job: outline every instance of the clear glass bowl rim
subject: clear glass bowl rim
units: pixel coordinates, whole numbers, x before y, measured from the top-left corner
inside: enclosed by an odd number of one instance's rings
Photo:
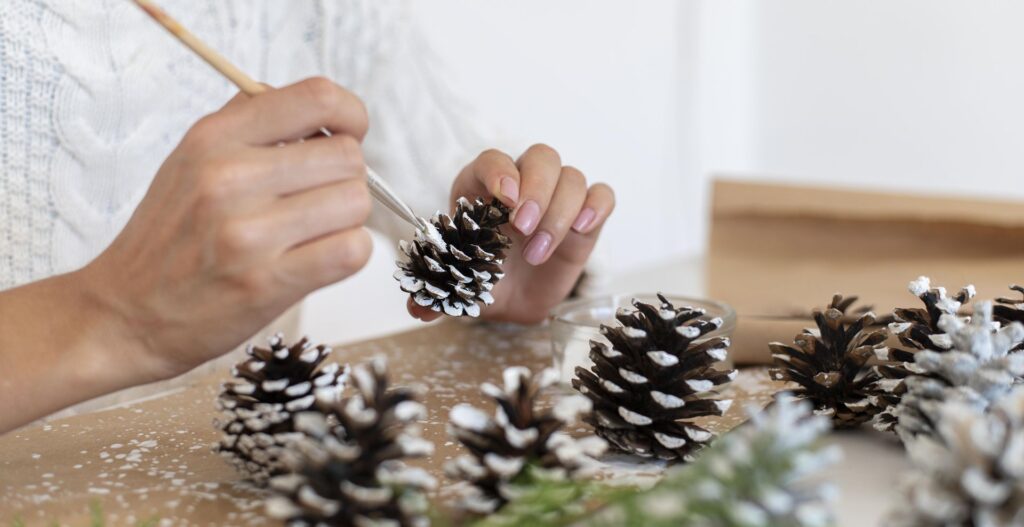
[[[554,322],[580,328],[588,328],[599,329],[598,325],[570,320],[565,317],[583,307],[593,304],[602,305],[610,303],[617,306],[620,299],[629,299],[630,303],[634,298],[657,298],[657,293],[631,293],[627,294],[613,294],[581,298],[563,302],[551,310],[550,319]],[[707,306],[721,311],[719,316],[723,319],[723,324],[719,331],[733,328],[736,322],[736,312],[731,306],[723,302],[709,299],[661,293],[667,299],[677,307],[684,306]]]

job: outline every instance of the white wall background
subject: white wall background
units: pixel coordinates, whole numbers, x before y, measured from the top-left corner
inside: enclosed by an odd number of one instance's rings
[[[711,173],[745,173],[753,177],[886,190],[1024,198],[1024,30],[1024,3],[1007,1],[901,0],[870,2],[823,0],[713,0],[628,2],[624,0],[475,0],[418,0],[414,14],[438,54],[449,64],[450,84],[476,108],[481,118],[498,125],[512,137],[552,144],[592,179],[610,182],[617,190],[619,206],[604,235],[601,250],[611,272],[622,274],[663,261],[699,254],[704,245],[707,185]],[[389,291],[392,254],[380,243],[373,264],[356,279],[311,297],[305,325],[324,340],[349,340],[409,326],[396,287]],[[371,302],[354,312],[352,297]]]

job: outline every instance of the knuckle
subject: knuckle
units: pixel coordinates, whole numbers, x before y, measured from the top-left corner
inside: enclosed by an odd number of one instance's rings
[[[347,274],[351,274],[362,268],[369,260],[372,253],[372,241],[367,230],[363,228],[359,228],[350,231],[345,234],[345,239],[344,243],[339,244],[338,252],[332,260],[331,265],[339,265]]]
[[[582,171],[572,166],[563,166],[561,173],[561,178],[565,179],[571,185],[578,187],[586,188],[586,178]]]
[[[207,148],[212,146],[225,137],[224,127],[216,114],[210,114],[199,119],[186,133],[183,143],[191,147],[202,148]]]
[[[348,135],[337,136],[337,148],[345,166],[355,168],[362,170],[365,165],[364,157],[361,144],[355,137]]]
[[[206,206],[217,206],[231,199],[234,190],[243,170],[237,161],[226,159],[214,159],[205,161],[200,167],[195,169],[195,185],[200,204]]]
[[[217,240],[218,248],[220,252],[229,256],[235,256],[251,252],[258,247],[260,239],[260,230],[249,224],[241,221],[229,221],[222,225],[218,233]]]
[[[270,273],[257,269],[245,271],[237,276],[235,281],[238,288],[242,291],[244,296],[255,302],[263,300],[271,296],[275,290],[273,277]]]
[[[327,111],[335,108],[338,102],[338,92],[339,88],[335,83],[324,77],[314,77],[304,80],[302,84],[311,103],[318,109],[322,111]]]
[[[369,190],[367,185],[362,183],[355,186],[348,199],[351,209],[354,214],[357,224],[362,225],[367,221],[372,211],[372,201]]]
[[[557,150],[546,144],[542,143],[538,143],[531,146],[528,150],[531,154],[554,160],[557,160],[560,165],[560,156]]]
[[[510,156],[504,152],[497,149],[492,148],[483,151],[477,158],[483,161],[487,161],[491,160],[501,162],[511,162],[512,160]]]
[[[351,125],[353,129],[360,137],[365,136],[369,128],[370,117],[369,116],[369,111],[364,101],[360,98],[353,95],[351,98],[351,103],[354,107],[352,111],[352,117],[353,121]]]

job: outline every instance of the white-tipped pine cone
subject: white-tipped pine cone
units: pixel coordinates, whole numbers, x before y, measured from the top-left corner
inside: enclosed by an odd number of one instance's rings
[[[844,321],[848,309],[858,297],[844,298],[837,293],[825,310],[814,309],[814,318],[818,330],[806,329],[795,338],[795,347],[776,342],[769,344],[775,366],[769,371],[773,380],[790,381],[799,386],[791,392],[797,397],[810,401],[818,414],[830,417],[837,428],[852,428],[870,420],[879,412],[878,397],[883,391],[879,384],[880,376],[870,362],[875,357],[887,353],[884,343],[888,335],[884,328],[871,329],[875,319],[872,312],[863,313],[849,326]]]
[[[400,250],[405,257],[396,262],[399,268],[394,275],[403,291],[409,293],[416,304],[452,316],[479,316],[481,306],[493,303],[492,288],[504,276],[501,267],[511,240],[498,229],[508,221],[509,209],[495,199],[489,204],[478,198],[473,202],[461,197],[457,202],[455,213],[451,216],[439,213],[427,223],[425,231],[417,231],[413,242],[400,241]]]
[[[305,337],[290,347],[285,345],[281,333],[268,338],[268,347],[250,346],[246,351],[248,358],[232,368],[235,380],[224,383],[216,404],[223,414],[213,423],[224,433],[214,448],[242,473],[259,483],[284,470],[280,460],[281,451],[300,435],[295,429],[294,418],[296,413],[310,409],[318,398],[326,400],[336,399],[344,386],[346,374],[336,363],[322,364],[332,350],[324,345],[313,346]]]
[[[421,438],[416,421],[426,417],[426,409],[416,400],[413,392],[405,388],[389,388],[386,366],[381,358],[354,368],[353,377],[357,393],[333,404],[318,404],[317,410],[298,414],[295,426],[303,435],[285,455],[284,461],[290,473],[274,477],[269,483],[274,496],[267,500],[267,515],[283,520],[290,526],[378,526],[417,527],[429,525],[427,514],[429,506],[424,491],[435,486],[434,478],[421,469],[406,466],[402,460],[429,455],[433,450],[433,444]]]
[[[560,398],[551,409],[540,409],[537,398],[548,388],[556,383],[559,377],[557,370],[548,368],[535,375],[524,367],[511,367],[504,370],[504,387],[488,383],[482,385],[482,391],[497,403],[493,418],[469,404],[457,404],[451,411],[449,433],[470,452],[448,463],[445,468],[450,477],[470,483],[471,487],[459,503],[460,508],[477,513],[490,513],[504,505],[514,493],[513,485],[522,484],[522,475],[528,470],[542,472],[546,477],[559,479],[572,476],[589,465],[608,446],[600,438],[592,436],[580,439],[571,438],[561,429],[576,421],[578,414],[591,410],[588,398],[577,395]]]
[[[992,303],[980,301],[975,307],[975,312],[969,323],[953,315],[944,315],[939,324],[941,329],[950,336],[951,348],[945,352],[925,350],[915,353],[915,362],[909,365],[911,375],[905,379],[906,392],[892,413],[897,420],[895,431],[906,442],[918,435],[931,435],[935,433],[939,409],[942,404],[954,401],[982,410],[1009,392],[1024,377],[1024,353],[1012,352],[1024,338],[1024,326],[1016,322],[1002,328],[992,320]]]
[[[594,363],[590,371],[578,366],[571,385],[592,401],[594,410],[583,419],[595,428],[597,434],[619,450],[645,457],[689,461],[693,454],[713,439],[714,434],[692,421],[698,417],[724,414],[731,404],[731,399],[717,399],[718,388],[735,378],[735,370],[718,370],[715,366],[727,357],[728,338],[706,336],[722,326],[722,319],[704,317],[704,310],[687,307],[676,308],[663,296],[659,295],[660,307],[633,300],[634,310],[622,309],[615,315],[622,327],[602,326],[601,331],[612,345],[592,341],[590,356]]]

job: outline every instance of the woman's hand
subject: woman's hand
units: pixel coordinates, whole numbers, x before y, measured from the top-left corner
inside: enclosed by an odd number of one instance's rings
[[[72,404],[125,387],[175,376],[234,348],[311,291],[351,275],[366,263],[372,242],[363,227],[371,208],[360,144],[368,126],[365,108],[357,97],[325,79],[312,79],[253,97],[238,96],[220,110],[198,121],[164,163],[131,219],[109,248],[83,269],[0,292],[0,357],[4,370],[0,380],[0,433]],[[323,127],[335,134],[298,142]]]
[[[100,304],[122,324],[123,338],[115,348],[139,382],[174,376],[232,349],[310,292],[356,273],[370,257],[371,240],[363,226],[371,207],[360,143],[367,129],[367,112],[358,97],[325,79],[316,78],[251,97],[239,95],[219,111],[198,121],[164,163],[130,221],[109,248],[81,272]],[[316,133],[323,126],[335,135],[298,141]]]
[[[486,319],[522,323],[536,323],[545,319],[553,307],[568,295],[581,274],[605,221],[614,209],[614,194],[610,187],[600,183],[590,186],[582,172],[570,166],[564,166],[558,152],[545,145],[533,145],[515,161],[505,153],[494,150],[485,151],[462,171],[452,187],[452,204],[460,196],[493,196],[512,208],[511,225],[505,231],[513,237],[513,245],[504,264],[506,275],[495,287],[493,294],[496,303],[483,309],[481,316]],[[410,314],[424,320],[432,320],[440,315],[409,301]]]

